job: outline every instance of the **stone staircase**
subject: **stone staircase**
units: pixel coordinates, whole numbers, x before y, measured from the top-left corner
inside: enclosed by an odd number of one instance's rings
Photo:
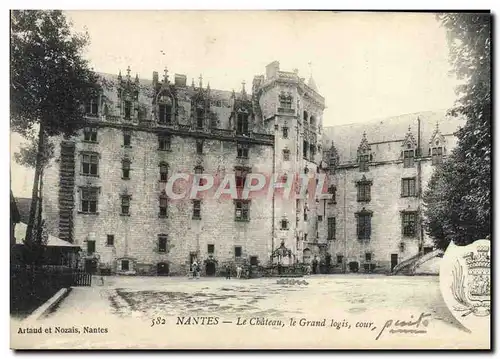
[[[73,212],[75,200],[74,196],[75,176],[75,143],[68,141],[61,142],[60,170],[59,175],[59,238],[72,243],[73,241],[72,233],[73,225]]]
[[[444,253],[441,249],[437,249],[425,254],[420,253],[400,263],[393,268],[392,275],[414,275],[417,268],[426,262],[436,257],[442,257]]]

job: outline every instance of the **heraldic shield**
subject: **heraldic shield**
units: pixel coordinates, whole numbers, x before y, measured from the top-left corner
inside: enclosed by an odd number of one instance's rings
[[[467,328],[477,327],[482,322],[487,322],[489,326],[491,307],[491,258],[490,241],[486,240],[479,240],[467,246],[457,246],[451,243],[445,253],[440,269],[440,285],[443,297],[448,307],[457,320],[458,320]]]

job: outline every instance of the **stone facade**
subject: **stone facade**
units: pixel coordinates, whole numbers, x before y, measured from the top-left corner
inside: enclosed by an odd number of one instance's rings
[[[399,262],[431,246],[429,239],[418,230],[408,238],[402,235],[403,213],[421,213],[420,195],[432,171],[431,159],[437,157],[437,148],[443,148],[443,157],[454,147],[456,125],[441,114],[413,115],[381,123],[323,128],[324,98],[320,95],[312,78],[307,82],[296,72],[280,71],[278,61],[267,66],[265,75],[254,76],[251,94],[247,93],[244,82],[238,93],[204,87],[202,78],[187,85],[186,76],[176,74],[171,82],[166,69],[162,80],[155,71],[151,82],[136,77],[102,74],[102,94],[86,106],[89,124],[81,133],[70,139],[59,139],[54,159],[44,173],[44,195],[44,215],[50,232],[82,246],[82,264],[120,274],[186,274],[192,261],[197,259],[206,275],[217,274],[226,264],[247,263],[267,265],[272,261],[286,265],[330,257],[337,272],[355,270],[353,262],[363,271],[367,263],[369,270],[389,272],[396,253]],[[209,190],[197,197],[180,199],[167,198],[166,183],[175,174],[206,174],[215,179],[214,190],[229,173],[261,174],[281,184],[270,182],[264,190],[268,195],[256,195],[243,202],[223,197],[215,198]],[[365,240],[358,239],[358,216],[369,213],[370,231]],[[402,178],[415,178],[415,192],[408,197],[401,197]],[[371,183],[369,200],[358,202],[359,181]],[[327,175],[320,198],[316,188],[318,175]],[[411,166],[405,166],[404,151],[415,150]],[[189,187],[180,181],[173,186],[179,191]],[[309,183],[301,182],[297,175],[310,177]],[[288,188],[291,192],[289,197],[282,195]],[[187,182],[200,180],[191,176]],[[442,130],[435,127],[438,121]]]

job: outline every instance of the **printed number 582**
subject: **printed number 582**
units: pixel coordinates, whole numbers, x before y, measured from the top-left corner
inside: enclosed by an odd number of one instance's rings
[[[166,320],[165,319],[161,317],[157,317],[157,318],[152,319],[151,327],[155,326],[156,325],[162,325],[166,324]]]

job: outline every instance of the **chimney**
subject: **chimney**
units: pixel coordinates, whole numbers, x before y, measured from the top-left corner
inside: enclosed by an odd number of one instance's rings
[[[277,77],[277,74],[279,70],[279,62],[277,61],[273,61],[275,62],[272,62],[266,66],[266,79],[273,79]]]
[[[153,88],[157,88],[156,87],[158,83],[158,72],[154,71],[153,74]]]
[[[175,86],[184,87],[188,86],[187,85],[187,76],[182,74],[175,74]]]

